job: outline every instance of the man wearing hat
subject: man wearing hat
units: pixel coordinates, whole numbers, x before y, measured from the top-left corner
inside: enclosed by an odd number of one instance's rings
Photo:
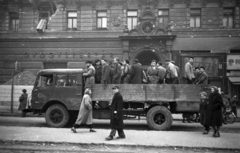
[[[114,137],[116,133],[116,131],[118,131],[118,135],[117,139],[124,139],[125,137],[124,131],[123,130],[124,126],[123,119],[123,98],[120,92],[119,93],[119,88],[118,86],[114,86],[112,89],[114,94],[111,105],[111,118],[110,122],[111,128],[112,129],[109,136],[106,138],[105,139],[109,141],[109,140],[113,140]]]

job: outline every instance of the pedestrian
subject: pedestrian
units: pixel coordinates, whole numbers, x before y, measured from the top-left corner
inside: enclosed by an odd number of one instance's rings
[[[166,69],[163,67],[161,62],[158,62],[159,76],[159,84],[164,84],[165,82]]]
[[[24,89],[21,91],[23,92],[21,96],[19,97],[19,101],[20,103],[18,109],[20,111],[22,111],[22,117],[26,117],[26,112],[25,111],[27,103],[28,96],[27,91],[28,90]]]
[[[121,66],[119,62],[119,58],[114,58],[113,64],[114,63],[113,75],[111,76],[113,76],[112,81],[113,84],[120,84],[121,80]]]
[[[170,84],[178,84],[178,73],[175,65],[168,60],[166,60],[166,64],[167,66],[166,71],[166,75],[167,83]]]
[[[93,87],[95,83],[95,68],[93,66],[91,61],[87,61],[86,64],[87,69],[84,70],[83,76],[85,80],[85,88],[88,88],[93,89]]]
[[[95,82],[96,84],[100,84],[101,82],[102,72],[102,68],[101,61],[98,59],[96,59],[95,62],[95,72],[96,70],[95,77]]]
[[[207,110],[211,111],[208,113],[210,114],[209,116],[211,121],[210,126],[212,126],[214,130],[213,137],[220,137],[220,126],[222,126],[223,119],[222,117],[222,113],[223,101],[222,97],[219,92],[217,87],[214,86],[210,88],[211,90],[211,94],[209,96],[209,109]]]
[[[111,67],[110,66],[105,59],[103,59],[101,60],[102,68],[102,73],[101,82],[104,86],[104,88],[109,84],[111,84]]]
[[[200,109],[199,113],[200,111],[200,122],[204,127],[204,131],[203,133],[204,135],[209,133],[211,121],[209,117],[209,114],[211,110],[209,110],[209,106],[208,108],[209,102],[207,98],[207,94],[206,92],[202,92],[200,93],[201,97]]]
[[[187,84],[193,84],[195,78],[193,70],[193,67],[194,57],[190,57],[189,60],[185,65],[185,77]]]
[[[148,67],[147,71],[148,81],[149,79],[149,84],[157,84],[159,80],[159,70],[156,65],[156,60],[152,60],[151,65],[152,66]]]
[[[123,130],[124,126],[123,119],[123,98],[119,90],[119,88],[118,86],[114,86],[112,89],[114,94],[111,105],[111,121],[110,119],[111,130],[110,135],[105,139],[108,140],[113,140],[114,137],[116,133],[116,131],[118,131],[118,135],[117,139],[122,139],[126,138],[126,137]]]
[[[232,99],[231,97],[231,102],[230,100],[231,104],[232,112],[234,113],[237,118],[237,97],[235,94]]]
[[[129,61],[128,60],[124,60],[123,63],[123,69],[121,78],[121,82],[124,84],[128,84],[129,83],[130,75],[130,68]]]
[[[90,88],[86,88],[84,92],[84,94],[80,107],[77,119],[75,123],[71,129],[71,130],[73,133],[77,133],[76,128],[80,126],[81,125],[85,124],[90,128],[90,132],[95,132],[97,131],[93,130],[92,117],[92,100],[90,96],[91,94],[91,90]]]
[[[204,67],[200,67],[200,70],[198,76],[197,75],[198,79],[197,77],[194,82],[196,83],[194,84],[208,84],[208,76],[205,71],[205,68]]]
[[[130,84],[141,84],[143,80],[143,71],[142,67],[139,62],[138,59],[134,59],[134,64],[131,66],[130,71]]]

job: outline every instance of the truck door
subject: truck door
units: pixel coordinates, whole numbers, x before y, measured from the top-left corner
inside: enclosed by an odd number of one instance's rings
[[[45,74],[41,75],[38,75],[32,93],[32,99],[31,101],[32,105],[31,105],[33,109],[42,109],[43,105],[52,97],[54,88],[54,79],[53,74]]]
[[[80,83],[80,86],[77,78],[77,74],[76,73],[74,74],[56,74],[56,87],[54,91],[54,99],[57,99],[64,103],[67,106],[68,110],[77,110],[79,109],[82,98],[82,87]]]

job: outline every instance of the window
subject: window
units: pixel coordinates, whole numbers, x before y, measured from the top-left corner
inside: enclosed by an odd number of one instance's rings
[[[234,13],[234,9],[230,8],[224,8],[223,11],[223,27],[232,28],[233,28]]]
[[[190,12],[190,27],[197,27],[197,28],[201,27],[201,9],[191,9]]]
[[[159,27],[163,28],[167,28],[169,21],[169,10],[167,9],[162,9],[158,11],[158,17],[159,15],[158,20],[159,18],[158,22],[159,20]]]
[[[10,30],[14,31],[18,31],[19,27],[19,14],[15,12],[10,12],[9,17],[10,15]]]
[[[77,30],[77,12],[68,12],[67,16],[68,24],[68,29],[73,30]]]
[[[43,75],[39,77],[38,84],[37,86],[40,87],[53,86],[53,75]]]
[[[105,11],[98,11],[97,14],[97,28],[107,28],[107,12]]]
[[[75,74],[68,74],[70,75],[66,74],[58,74],[56,78],[56,86],[65,86],[63,87],[68,86],[75,86],[77,85],[77,81],[76,76]]]
[[[127,21],[128,29],[130,30],[134,29],[137,24],[137,11],[127,11]]]

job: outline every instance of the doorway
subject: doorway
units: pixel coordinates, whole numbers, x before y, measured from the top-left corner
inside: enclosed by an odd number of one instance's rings
[[[153,59],[157,61],[157,62],[160,61],[161,61],[161,60],[160,56],[155,52],[157,51],[151,50],[144,50],[140,52],[135,56],[134,60],[135,59],[138,59],[139,60],[139,64],[140,62],[145,70],[151,65],[151,62]]]

